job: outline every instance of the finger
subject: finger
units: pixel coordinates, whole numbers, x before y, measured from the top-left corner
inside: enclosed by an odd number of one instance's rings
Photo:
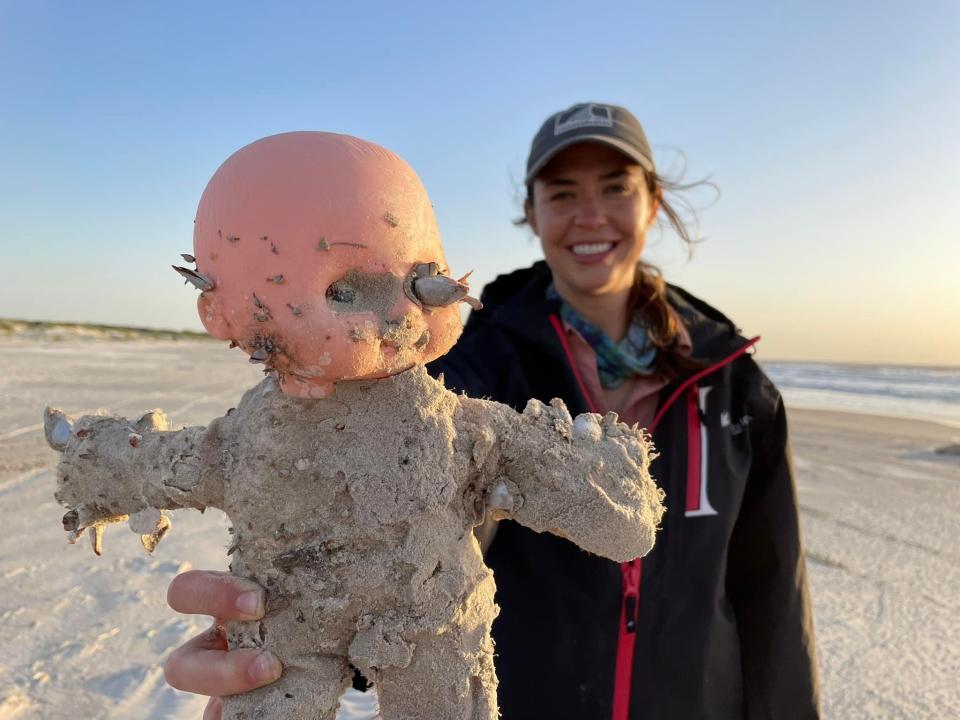
[[[222,720],[223,703],[220,697],[211,697],[206,706],[204,711],[202,720]]]
[[[164,672],[167,683],[176,689],[211,696],[221,696],[247,692],[272,682],[280,677],[282,667],[278,659],[270,652],[257,649],[237,649],[228,651],[211,647],[211,641],[206,632],[173,651],[164,665]]]
[[[210,615],[221,620],[253,620],[264,616],[265,594],[262,588],[250,581],[223,572],[192,570],[176,576],[168,587],[167,602],[171,608],[181,613]]]

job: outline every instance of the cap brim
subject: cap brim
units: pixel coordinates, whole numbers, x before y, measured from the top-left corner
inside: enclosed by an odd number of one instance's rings
[[[637,151],[626,143],[616,138],[604,135],[592,135],[588,134],[570,137],[554,147],[539,160],[528,172],[525,180],[526,184],[530,184],[540,171],[558,154],[565,149],[573,145],[586,142],[593,142],[606,145],[617,150],[629,158],[635,160],[646,172],[656,172],[651,160]]]

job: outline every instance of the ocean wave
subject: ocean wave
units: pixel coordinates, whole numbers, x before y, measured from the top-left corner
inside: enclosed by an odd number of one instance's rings
[[[761,365],[780,390],[789,405],[827,409],[835,409],[932,420],[960,426],[960,368],[855,365],[851,364],[767,362]]]

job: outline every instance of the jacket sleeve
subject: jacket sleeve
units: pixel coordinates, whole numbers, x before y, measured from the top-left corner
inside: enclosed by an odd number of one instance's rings
[[[728,571],[728,589],[740,634],[745,716],[749,720],[789,718],[819,718],[819,692],[811,605],[800,532],[798,506],[785,410],[780,397],[769,381],[764,378],[765,389],[772,397],[774,416],[754,438],[754,456],[741,509],[731,538]]]

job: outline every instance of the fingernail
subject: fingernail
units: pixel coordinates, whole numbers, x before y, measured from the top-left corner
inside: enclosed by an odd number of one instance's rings
[[[259,590],[255,590],[245,592],[239,595],[236,600],[236,606],[237,610],[246,615],[254,617],[260,617],[264,614],[263,601],[263,593]]]
[[[251,665],[250,673],[254,680],[259,683],[265,683],[273,681],[280,677],[282,670],[282,666],[279,660],[273,654],[268,651],[264,651],[257,656]]]

